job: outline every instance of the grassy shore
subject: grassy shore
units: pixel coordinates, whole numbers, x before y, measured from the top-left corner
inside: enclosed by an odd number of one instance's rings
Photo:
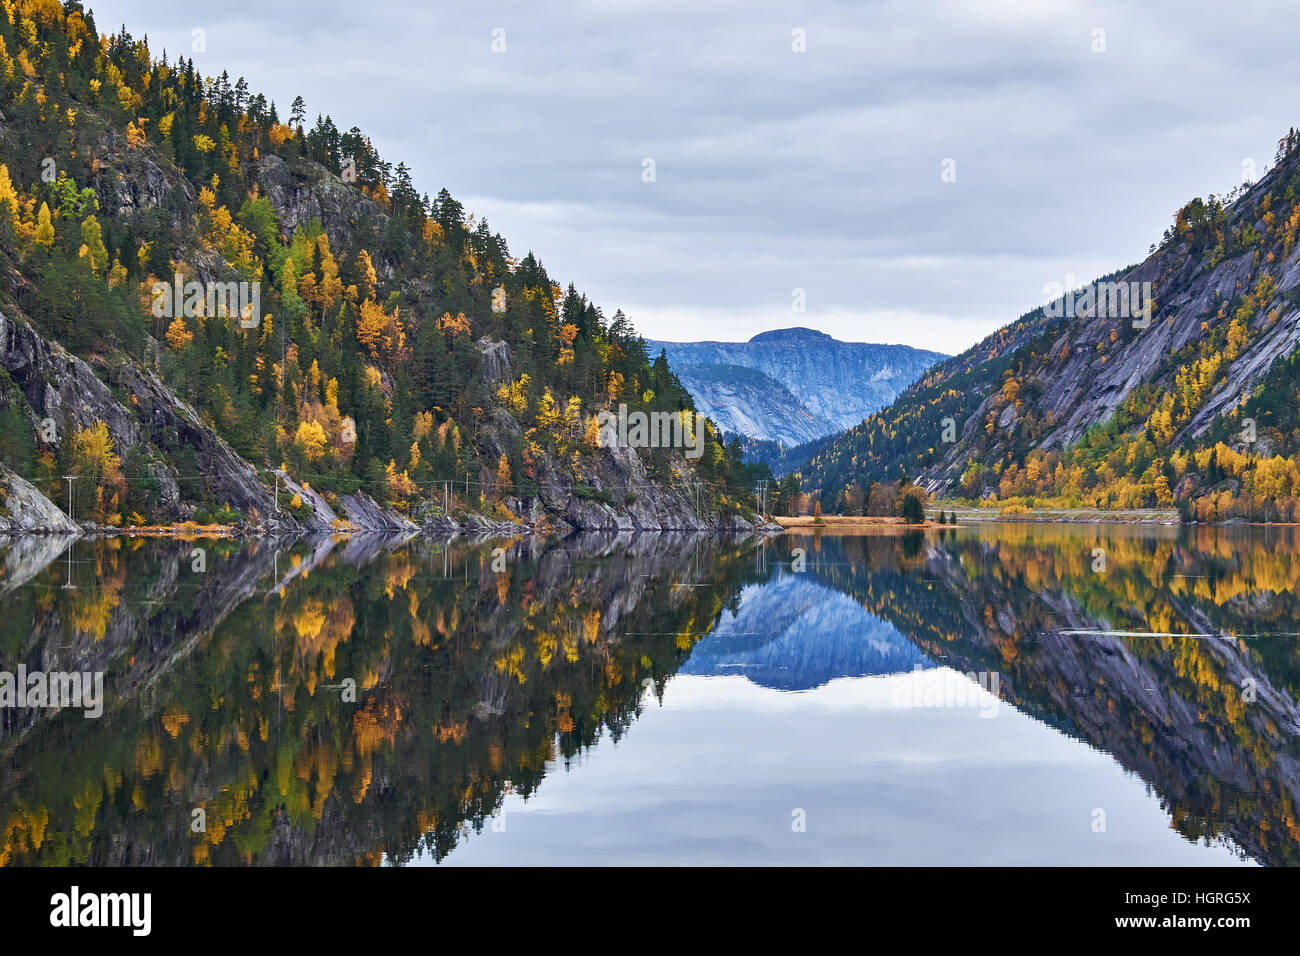
[[[770,519],[788,529],[817,529],[827,531],[844,531],[861,532],[877,530],[902,531],[942,527],[951,527],[928,520],[922,523],[907,523],[900,517],[848,516],[824,515],[819,518],[804,516],[778,516]]]
[[[1028,511],[965,507],[940,503],[940,507],[934,507],[924,523],[908,524],[900,517],[822,515],[819,519],[809,515],[795,516],[775,516],[771,520],[788,529],[816,529],[842,531],[900,530],[953,527],[935,520],[940,512],[955,515],[958,524],[989,523],[1001,522],[1149,524],[1176,525],[1181,523],[1177,509],[1147,509],[1119,510],[1043,508]]]
[[[1178,509],[1153,508],[1149,509],[1107,510],[1088,508],[1037,508],[1030,510],[945,506],[941,503],[936,506],[948,513],[955,513],[958,523],[991,522],[1103,523],[1148,524],[1162,524],[1175,525],[1181,523]]]

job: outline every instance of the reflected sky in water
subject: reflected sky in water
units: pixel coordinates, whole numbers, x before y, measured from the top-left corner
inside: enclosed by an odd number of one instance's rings
[[[985,718],[980,706],[899,708],[900,686],[920,684],[911,674],[843,679],[800,693],[779,692],[736,677],[677,676],[668,683],[662,707],[650,707],[620,744],[600,743],[565,773],[557,770],[531,799],[506,798],[503,814],[442,865],[748,864],[997,865],[1222,865],[1242,862],[1229,848],[1194,845],[1169,827],[1167,816],[1139,778],[1123,770],[1112,758],[1004,705]],[[967,700],[968,678],[945,668],[940,678],[951,699]],[[793,832],[792,811],[806,812],[806,831]],[[1096,808],[1105,809],[1105,832],[1092,830]]]
[[[1300,561],[1300,529],[1116,528],[1005,525],[922,535],[789,535],[767,542],[664,535],[447,542],[362,536],[278,542],[28,539],[0,547],[0,669],[104,672],[104,715],[0,705],[0,865],[323,865],[555,863],[1166,864],[1300,864]]]

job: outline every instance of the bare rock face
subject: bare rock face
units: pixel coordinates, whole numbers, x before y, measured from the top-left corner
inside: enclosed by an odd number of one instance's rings
[[[485,337],[478,340],[476,345],[483,357],[483,373],[486,380],[493,383],[501,382],[511,378],[511,352],[508,343],[500,340],[493,340]]]
[[[79,123],[79,129],[101,161],[88,182],[97,195],[101,209],[119,217],[133,217],[150,210],[161,210],[173,228],[179,228],[190,219],[196,209],[196,194],[193,186],[179,171],[161,166],[148,156],[148,151],[128,149],[125,136],[118,130],[98,124],[94,117],[88,117],[84,129]]]
[[[405,533],[418,531],[420,527],[403,515],[390,508],[383,507],[364,491],[342,496],[339,500],[339,505],[347,522],[355,528],[365,531],[396,533]]]
[[[1260,264],[1253,249],[1214,261],[1207,250],[1196,251],[1187,240],[1167,241],[1143,262],[1106,280],[1133,287],[1148,283],[1154,302],[1149,318],[1103,308],[1038,322],[1036,330],[1045,333],[1021,379],[1038,390],[1025,410],[1001,394],[1001,379],[974,382],[985,398],[962,425],[962,440],[949,447],[943,460],[918,476],[918,481],[937,495],[950,490],[972,458],[989,465],[1004,457],[1011,444],[1010,427],[1030,409],[1044,419],[1048,427],[1036,443],[1046,450],[1064,448],[1078,441],[1090,427],[1108,421],[1137,388],[1149,385],[1162,394],[1176,387],[1176,377],[1183,367],[1174,357],[1181,349],[1204,341],[1232,317],[1231,305],[1252,289],[1264,273],[1277,283],[1268,302],[1261,302],[1248,321],[1252,337],[1237,355],[1226,360],[1224,378],[1169,443],[1172,448],[1202,435],[1256,387],[1277,360],[1293,353],[1300,345],[1300,245],[1276,263]],[[1258,185],[1227,208],[1227,230],[1257,221],[1261,199],[1274,184],[1274,177],[1291,175],[1293,163],[1273,169]],[[1004,328],[970,352],[994,352],[994,343],[1009,334]],[[981,442],[983,426],[991,414],[998,425],[990,442]],[[899,400],[900,407],[911,398],[906,392]]]
[[[408,535],[419,531],[419,526],[395,510],[381,505],[371,496],[361,491],[341,496],[337,499],[337,510],[318,492],[307,484],[299,484],[282,471],[275,472],[279,482],[280,515],[288,511],[290,502],[296,495],[310,512],[296,518],[308,531],[318,532],[327,531],[376,533],[393,536]]]
[[[272,154],[255,161],[249,171],[256,180],[262,194],[266,196],[274,208],[284,234],[290,238],[298,227],[305,227],[313,220],[319,221],[336,253],[345,248],[361,223],[368,220],[381,230],[389,217],[376,205],[317,163],[304,161],[290,164],[280,157]],[[376,269],[385,265],[375,262]]]
[[[753,525],[738,515],[714,513],[709,506],[710,493],[697,480],[685,458],[677,464],[678,480],[669,482],[657,481],[651,476],[635,448],[601,448],[584,466],[576,485],[562,472],[543,464],[538,471],[539,499],[546,512],[575,531],[627,532],[632,531],[693,531],[700,530],[753,531]]]
[[[164,449],[173,443],[193,449],[208,486],[218,500],[229,503],[244,513],[269,514],[274,510],[274,496],[259,479],[257,471],[211,429],[204,424],[193,407],[181,399],[151,371],[142,371],[131,365],[121,365],[118,370],[116,382],[129,392],[141,418],[147,423],[146,439]],[[156,470],[166,477],[163,483],[163,500],[179,502],[180,495],[175,478],[161,469]]]
[[[63,433],[66,421],[80,430],[101,421],[105,423],[117,448],[133,446],[139,439],[138,425],[133,415],[120,405],[87,363],[67,352],[64,348],[41,337],[26,320],[0,312],[0,363],[21,390],[36,415],[36,427],[47,417],[56,423],[54,444],[59,445],[68,437]]]
[[[81,533],[81,528],[58,507],[27,481],[0,464],[0,534],[26,534],[77,535]]]
[[[294,481],[284,472],[277,469],[274,474],[279,484],[279,499],[280,513],[287,512],[295,495],[310,511],[307,515],[298,519],[306,528],[317,531],[327,531],[337,529],[340,523],[339,518],[325,499],[307,484],[301,485]]]
[[[55,446],[69,439],[67,430],[88,428],[103,421],[119,455],[140,447],[148,451],[145,467],[158,482],[164,508],[179,520],[190,517],[191,507],[184,502],[178,478],[193,479],[178,475],[167,457],[182,447],[193,450],[208,492],[248,515],[270,515],[274,510],[274,498],[255,471],[152,371],[143,371],[129,362],[103,363],[96,368],[40,336],[27,320],[0,312],[0,364],[18,386],[31,409],[34,429],[41,430],[46,419],[52,420]],[[111,381],[129,396],[128,405],[118,401],[104,380]]]

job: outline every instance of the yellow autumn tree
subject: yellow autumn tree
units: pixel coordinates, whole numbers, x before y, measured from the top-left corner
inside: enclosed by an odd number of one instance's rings
[[[369,350],[374,359],[397,359],[405,353],[405,333],[396,308],[390,316],[373,300],[367,299],[362,303],[356,327],[356,336],[358,341]]]
[[[522,414],[527,408],[527,394],[530,378],[526,372],[514,383],[502,383],[498,388],[496,396],[502,405],[513,410],[518,414]]]
[[[563,415],[549,388],[545,388],[543,396],[539,400],[536,415],[538,426],[544,430],[553,431],[560,425]]]
[[[323,233],[313,241],[314,247],[319,250],[320,264],[320,275],[319,280],[315,272],[308,271],[299,283],[298,290],[303,300],[323,317],[335,306],[343,293],[343,286],[338,274],[338,266],[331,252],[328,236]]]
[[[7,216],[15,235],[20,230],[19,198],[16,190],[12,183],[8,169],[6,165],[0,164],[0,212]]]
[[[193,339],[193,334],[189,331],[183,318],[179,316],[172,321],[167,330],[165,337],[168,345],[177,350],[185,349]]]
[[[79,251],[79,256],[88,259],[93,272],[98,275],[103,274],[108,265],[108,252],[102,238],[102,230],[95,216],[90,215],[82,223],[81,232],[83,243]]]
[[[608,378],[607,387],[607,394],[610,402],[614,402],[618,400],[622,390],[625,378],[622,374],[616,371],[611,371]]]
[[[328,441],[328,437],[323,426],[316,420],[300,422],[294,438],[294,444],[308,462],[313,463],[319,462],[323,458]]]
[[[119,477],[120,458],[114,454],[113,441],[105,423],[100,421],[84,429],[78,430],[74,438],[74,459],[81,469],[77,474],[87,474],[97,479],[113,479]]]
[[[47,203],[42,202],[38,214],[37,226],[33,241],[48,248],[52,247],[55,237],[50,210]]]
[[[453,337],[460,334],[470,335],[471,330],[469,321],[463,313],[459,313],[454,317],[447,311],[437,321],[438,330],[445,334],[450,333]]]
[[[576,339],[578,328],[575,324],[566,323],[561,326],[560,333],[561,347],[556,361],[556,365],[564,365],[572,363],[574,359],[574,353],[573,344]]]
[[[398,472],[395,461],[391,460],[385,468],[387,489],[391,498],[396,501],[407,499],[416,493],[416,486],[405,470]]]
[[[412,429],[412,437],[417,442],[422,440],[430,434],[433,428],[433,417],[432,413],[428,411],[418,412],[414,417]]]
[[[95,520],[111,524],[120,523],[120,515],[117,514],[120,500],[125,491],[125,483],[121,471],[121,458],[114,453],[114,443],[105,423],[100,421],[75,433],[73,444],[73,473],[88,478],[91,484],[89,491],[95,504],[93,510]]]
[[[377,276],[371,259],[367,251],[363,249],[358,252],[356,259],[356,270],[360,278],[362,295],[366,298],[372,299],[376,296],[377,282]]]
[[[512,489],[512,477],[507,454],[500,454],[496,475],[496,490],[499,497],[507,495]]]

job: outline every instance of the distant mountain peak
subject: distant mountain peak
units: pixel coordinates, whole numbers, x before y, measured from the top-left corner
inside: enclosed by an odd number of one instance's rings
[[[664,350],[670,365],[695,399],[697,408],[727,433],[780,442],[793,447],[860,424],[866,416],[889,403],[943,355],[903,346],[840,341],[825,333],[804,326],[765,331],[744,342],[645,342],[651,355]]]
[[[790,327],[792,328],[779,329],[762,332],[755,335],[747,341],[751,343],[763,342],[811,340],[832,342],[836,341],[832,336],[820,331],[804,327]]]

